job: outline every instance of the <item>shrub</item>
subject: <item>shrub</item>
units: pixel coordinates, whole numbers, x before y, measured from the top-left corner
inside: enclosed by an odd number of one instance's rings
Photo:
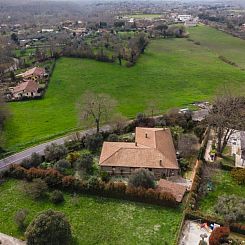
[[[110,176],[107,172],[103,171],[101,171],[100,174],[101,180],[107,183],[108,181],[109,183],[110,177]]]
[[[65,146],[63,145],[59,145],[52,143],[52,144],[47,146],[44,151],[45,156],[45,160],[49,162],[55,162],[63,158],[67,155],[67,150]]]
[[[217,213],[223,217],[226,221],[230,222],[239,221],[243,221],[245,218],[245,198],[240,197],[233,195],[228,196],[222,195],[224,196],[219,197],[217,202],[214,208],[216,213]]]
[[[112,142],[118,142],[119,140],[119,139],[118,135],[114,134],[110,134],[107,139],[107,141]]]
[[[219,245],[225,242],[227,242],[227,239],[230,233],[230,231],[229,227],[218,227],[214,229],[211,234],[209,238],[209,244],[212,245]]]
[[[181,171],[187,171],[189,169],[190,165],[189,161],[183,158],[182,157],[179,161],[179,164]]]
[[[63,202],[64,201],[64,197],[62,192],[58,190],[53,191],[50,195],[50,199],[54,204],[58,204]]]
[[[66,245],[70,244],[72,237],[70,224],[66,218],[63,213],[51,210],[46,210],[48,211],[44,211],[37,216],[30,224],[27,229],[25,233],[25,235],[27,239],[27,245],[42,245],[46,244],[59,245]]]
[[[84,152],[80,157],[75,163],[75,165],[78,170],[84,170],[88,173],[91,173],[92,172],[93,162],[93,156],[92,154],[88,152]]]
[[[15,213],[14,220],[20,230],[23,230],[25,228],[26,224],[25,225],[26,218],[29,212],[27,209],[21,209],[19,210]]]
[[[102,145],[103,140],[103,136],[99,133],[97,134],[96,134],[86,137],[85,142],[85,147],[92,152],[96,152]]]
[[[236,168],[231,171],[231,175],[236,182],[241,185],[245,185],[245,168]]]
[[[67,155],[66,160],[70,162],[72,164],[76,162],[77,159],[78,161],[78,158],[82,155],[80,153],[75,151],[76,152],[72,152]]]
[[[132,174],[129,179],[129,185],[135,187],[142,187],[147,189],[148,188],[155,188],[154,176],[149,170],[143,169],[139,169]]]
[[[38,199],[44,197],[48,189],[46,182],[40,179],[34,179],[31,183],[25,182],[23,186],[23,189],[25,193],[29,195],[32,199]]]
[[[55,169],[63,173],[66,169],[70,168],[71,166],[70,162],[66,161],[68,160],[62,159],[58,161],[54,166]]]
[[[25,168],[28,169],[32,167],[37,167],[43,162],[43,158],[40,154],[36,153],[33,153],[30,158],[24,159],[21,163],[20,165]]]
[[[87,185],[88,189],[94,190],[98,189],[99,185],[99,179],[95,176],[91,176],[87,182]]]

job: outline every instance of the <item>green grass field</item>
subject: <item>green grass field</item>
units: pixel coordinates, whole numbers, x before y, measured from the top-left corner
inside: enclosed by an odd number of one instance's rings
[[[200,26],[196,28],[191,28],[187,30],[191,33],[190,34],[192,39],[201,43],[201,45],[205,46],[209,48],[211,52],[216,53],[225,57],[229,60],[234,62],[239,65],[242,69],[245,69],[245,41],[241,39],[237,38],[234,37],[221,31],[219,31],[213,28],[209,28],[205,26]]]
[[[242,186],[237,184],[231,177],[229,172],[220,170],[212,177],[213,184],[214,186],[214,190],[212,191],[200,201],[200,210],[204,213],[210,215],[214,215],[215,213],[213,208],[217,201],[219,196],[224,195],[229,195],[233,194],[245,198],[245,188]]]
[[[149,100],[157,100],[160,108],[163,112],[174,107],[182,107],[196,100],[208,100],[218,91],[222,91],[222,85],[226,84],[241,92],[245,87],[245,72],[235,67],[225,63],[218,58],[219,54],[207,46],[212,44],[206,44],[196,45],[186,39],[164,39],[159,40],[153,40],[145,52],[139,59],[136,65],[131,68],[121,67],[117,64],[111,64],[83,59],[62,58],[58,60],[44,100],[11,103],[10,108],[12,112],[12,117],[7,124],[6,131],[6,147],[10,150],[19,150],[29,145],[36,144],[43,140],[57,136],[76,128],[78,124],[76,106],[77,102],[86,89],[101,93],[108,93],[119,102],[118,110],[128,117],[133,118],[137,113],[146,110]],[[198,36],[198,32],[208,32],[213,43],[212,33],[227,40],[223,45],[236,50],[239,55],[240,65],[245,64],[245,55],[242,59],[245,49],[245,42],[235,45],[239,40],[207,27],[199,27],[192,30],[194,36]],[[224,52],[225,57],[227,51],[225,47],[219,52]]]
[[[25,196],[19,189],[21,182],[16,180],[9,180],[0,186],[0,191],[1,195],[0,202],[0,232],[14,236],[19,238],[23,237],[23,233],[19,231],[16,225],[13,221],[13,217],[16,211],[23,208],[29,209],[28,223],[35,217],[37,213],[50,208],[63,212],[67,217],[72,227],[72,232],[76,239],[78,244],[111,244],[115,245],[124,244],[166,244],[173,245],[180,222],[182,214],[180,210],[169,209],[160,207],[110,199],[95,197],[83,196],[79,196],[79,202],[75,205],[70,194],[65,194],[65,200],[64,204],[56,206],[48,200],[38,201],[34,201]]]

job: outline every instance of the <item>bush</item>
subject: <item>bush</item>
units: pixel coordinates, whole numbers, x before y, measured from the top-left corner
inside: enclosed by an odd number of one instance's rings
[[[101,180],[107,183],[108,182],[110,181],[110,176],[107,172],[103,171],[101,171],[100,174]]]
[[[49,162],[56,162],[61,159],[65,157],[67,154],[67,150],[65,146],[63,145],[59,145],[52,143],[52,144],[47,146],[44,151],[45,156],[45,160]]]
[[[84,152],[80,157],[75,163],[76,168],[79,170],[84,170],[88,173],[91,173],[93,168],[93,156],[92,154],[88,152]]]
[[[50,199],[54,204],[58,204],[63,202],[64,201],[64,197],[62,192],[58,190],[53,191],[50,195]]]
[[[149,170],[143,169],[141,169],[136,171],[130,176],[129,181],[129,186],[136,187],[142,187],[147,189],[150,188],[155,188],[154,176]]]
[[[236,168],[231,171],[231,175],[236,182],[241,185],[245,185],[245,168]]]
[[[79,158],[81,155],[80,153],[75,151],[76,152],[72,152],[67,155],[66,160],[70,162],[72,164],[76,162]]]
[[[25,222],[28,214],[30,212],[26,209],[21,209],[19,210],[15,213],[14,220],[20,230],[24,230],[24,229],[26,226]]]
[[[71,166],[70,162],[66,161],[68,160],[62,159],[58,161],[54,166],[54,168],[63,173],[66,169],[70,168]]]
[[[181,170],[181,172],[184,171],[184,172],[188,170],[190,166],[190,165],[189,161],[183,158],[182,157],[179,161],[179,166]]]
[[[42,245],[46,244],[59,245],[66,245],[70,244],[72,237],[70,224],[66,218],[63,213],[51,210],[46,210],[48,211],[44,211],[37,216],[30,224],[27,229],[25,233],[25,235],[27,239],[27,245]]]
[[[85,142],[85,146],[88,150],[92,152],[96,152],[102,145],[103,141],[103,136],[99,133],[97,134],[96,134],[86,137]]]
[[[119,140],[119,139],[118,135],[114,134],[110,134],[107,139],[107,141],[112,142],[118,142]]]
[[[33,153],[30,158],[24,159],[21,163],[20,165],[25,168],[28,169],[32,167],[37,167],[43,162],[43,158],[40,154],[36,153]]]
[[[214,208],[215,212],[222,216],[227,222],[242,221],[245,219],[245,198],[233,195],[228,196],[222,195],[224,196],[219,197],[217,202]]]
[[[209,244],[212,245],[219,245],[223,243],[228,242],[227,239],[230,233],[230,231],[229,227],[218,227],[214,229],[211,234],[209,238]]]
[[[26,182],[25,184],[24,182],[23,188],[24,192],[29,195],[32,199],[39,199],[44,197],[48,189],[46,182],[40,179],[35,179],[30,183]]]

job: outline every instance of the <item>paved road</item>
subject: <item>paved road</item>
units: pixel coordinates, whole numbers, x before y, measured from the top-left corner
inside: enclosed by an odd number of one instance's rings
[[[20,163],[23,159],[28,158],[32,155],[31,154],[37,152],[35,153],[43,154],[46,147],[46,146],[52,144],[50,143],[55,143],[61,145],[65,143],[65,141],[67,141],[71,140],[74,135],[74,133],[70,134],[61,138],[56,139],[39,145],[32,147],[20,152],[0,160],[0,170],[6,169],[12,164],[16,164]],[[82,131],[77,132],[81,137],[85,135],[90,135],[96,132],[96,129],[94,128],[92,129],[90,129]],[[106,126],[101,127],[101,131],[109,131],[111,130],[111,126],[107,125],[104,125]]]

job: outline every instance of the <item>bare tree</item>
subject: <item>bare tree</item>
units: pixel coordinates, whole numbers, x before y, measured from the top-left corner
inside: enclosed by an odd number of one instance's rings
[[[114,112],[116,105],[116,101],[106,94],[98,94],[88,91],[84,93],[78,106],[79,106],[80,120],[82,121],[86,121],[90,123],[94,123],[96,125],[97,133],[100,131],[100,126],[102,122],[106,122],[110,121],[111,117]]]
[[[158,110],[159,106],[158,103],[156,99],[151,99],[153,100],[149,100],[147,104],[146,114],[153,118],[155,114],[156,115],[158,112],[159,114],[159,108]]]
[[[245,130],[245,96],[234,96],[230,94],[226,93],[225,95],[218,96],[215,100],[212,108],[209,114],[206,119],[207,124],[215,129],[217,136],[217,154],[221,155],[225,148],[231,135],[237,130]]]
[[[120,114],[121,113],[115,113],[117,114],[113,115],[112,120],[111,122],[114,130],[115,131],[119,133],[122,133],[128,122],[128,119]]]

